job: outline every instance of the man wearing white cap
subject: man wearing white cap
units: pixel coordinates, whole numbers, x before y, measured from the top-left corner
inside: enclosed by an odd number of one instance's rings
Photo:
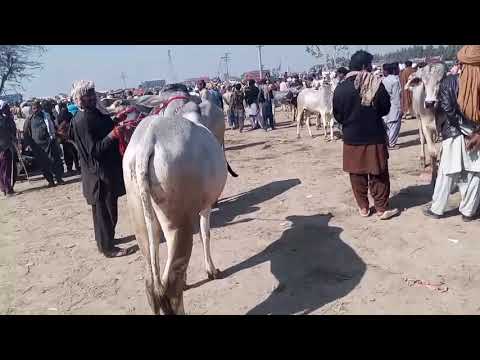
[[[117,198],[126,194],[123,178],[122,161],[118,146],[119,129],[114,127],[112,119],[97,108],[97,101],[94,82],[82,80],[75,83],[72,92],[72,96],[79,109],[72,121],[72,134],[78,149],[78,153],[81,167],[83,192],[88,204],[92,206],[95,237],[99,251],[107,257],[116,257],[128,255],[134,252],[134,247],[123,248],[116,247],[114,238],[118,215]]]

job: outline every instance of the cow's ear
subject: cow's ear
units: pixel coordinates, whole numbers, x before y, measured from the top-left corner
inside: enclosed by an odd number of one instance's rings
[[[416,86],[420,84],[421,80],[421,78],[417,77],[415,77],[411,79],[409,83],[410,86]]]
[[[420,84],[421,80],[420,76],[419,78],[415,73],[410,75],[408,80],[404,88],[406,90],[413,90],[414,87]]]

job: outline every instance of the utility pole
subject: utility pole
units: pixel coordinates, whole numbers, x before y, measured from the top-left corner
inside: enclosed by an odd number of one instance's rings
[[[128,88],[127,87],[126,84],[126,80],[125,80],[127,76],[126,75],[124,72],[122,72],[120,78],[121,76],[121,78],[123,81],[124,89]]]
[[[229,74],[228,63],[230,60],[229,55],[231,54],[227,52],[225,54],[221,59],[224,60],[225,64],[225,71],[226,69],[225,77],[225,81],[228,81],[229,79]]]
[[[171,51],[172,50],[168,49],[168,69],[169,73],[168,75],[169,79],[166,81],[170,80],[172,82],[170,83],[174,83],[178,80],[177,79],[175,72],[172,58]]]
[[[261,48],[264,46],[262,45],[257,45],[258,51],[259,65],[260,75],[260,79],[264,78],[263,77],[262,73],[263,69],[261,53]]]

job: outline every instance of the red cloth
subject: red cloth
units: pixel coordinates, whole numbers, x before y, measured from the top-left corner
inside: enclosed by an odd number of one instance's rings
[[[128,121],[124,121],[120,122],[116,132],[118,131],[119,150],[122,157],[123,157],[127,147],[132,135],[133,135],[134,131],[138,125],[145,116],[144,114],[140,114],[135,120]]]

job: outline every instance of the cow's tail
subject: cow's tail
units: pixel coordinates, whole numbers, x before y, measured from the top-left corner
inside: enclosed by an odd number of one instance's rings
[[[238,173],[237,175],[230,166],[227,160],[227,167],[228,171],[232,177],[238,177]]]
[[[232,177],[238,177],[238,174],[234,172],[232,168],[230,166],[227,159],[226,160],[225,149],[224,144],[222,144],[222,149],[224,150],[224,154],[227,166],[227,169],[228,171]]]
[[[141,202],[146,226],[149,252],[149,264],[151,268],[153,289],[147,289],[147,291],[151,290],[153,294],[152,302],[155,309],[155,313],[158,313],[161,307],[160,303],[162,300],[166,289],[162,286],[160,276],[160,265],[157,260],[158,260],[157,251],[160,251],[155,245],[154,219],[155,213],[152,204],[150,183],[148,174],[149,164],[151,158],[153,154],[153,148],[150,147],[136,155],[135,172]]]

